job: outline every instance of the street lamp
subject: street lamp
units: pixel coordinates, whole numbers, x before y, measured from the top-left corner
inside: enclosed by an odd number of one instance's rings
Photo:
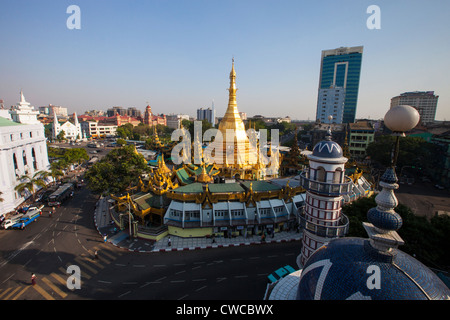
[[[400,136],[405,136],[404,132],[409,131],[418,124],[420,117],[416,109],[410,106],[401,105],[392,108],[387,112],[384,118],[385,124],[393,133],[396,137],[396,141],[391,156],[391,166],[388,168],[380,179],[380,185],[383,189],[375,198],[378,207],[370,209],[367,214],[368,223],[363,224],[371,239],[372,246],[382,251],[388,252],[391,249],[403,244],[403,241],[396,232],[401,227],[403,222],[401,216],[393,210],[399,204],[393,190],[398,189],[398,180],[395,171],[395,167],[399,150],[399,140]]]
[[[395,167],[397,160],[399,148],[399,140],[400,136],[404,137],[406,132],[414,128],[418,123],[420,119],[420,115],[416,109],[410,106],[406,105],[400,105],[390,109],[385,115],[384,120],[385,125],[392,131],[394,136],[396,136],[396,142],[394,146],[393,153],[391,157],[391,167]]]

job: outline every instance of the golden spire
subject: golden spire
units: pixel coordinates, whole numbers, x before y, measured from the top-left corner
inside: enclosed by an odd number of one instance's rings
[[[229,101],[228,108],[226,114],[230,111],[234,113],[238,113],[237,109],[236,94],[237,90],[236,85],[236,74],[234,66],[234,57],[232,60],[232,69],[230,73],[230,88],[228,89],[229,93]]]

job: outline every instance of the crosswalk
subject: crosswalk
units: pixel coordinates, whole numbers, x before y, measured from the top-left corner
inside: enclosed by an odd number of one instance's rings
[[[114,252],[109,249],[107,244],[104,243],[89,250],[85,254],[81,254],[72,261],[67,263],[65,267],[60,267],[58,271],[42,277],[42,275],[35,285],[27,284],[15,287],[11,287],[4,289],[0,289],[0,300],[20,300],[24,299],[35,300],[58,300],[65,299],[71,291],[67,285],[67,280],[70,275],[66,269],[71,265],[77,265],[81,271],[81,286],[84,280],[89,280],[112,262],[116,260],[123,253],[119,252]],[[95,251],[98,251],[97,258],[95,258]]]

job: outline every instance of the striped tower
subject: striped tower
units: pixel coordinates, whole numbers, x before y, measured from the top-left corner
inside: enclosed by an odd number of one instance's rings
[[[300,225],[304,229],[302,247],[301,252],[297,259],[297,264],[301,268],[314,251],[330,240],[336,238],[345,236],[348,230],[348,218],[342,214],[341,209],[343,195],[350,192],[351,188],[351,179],[345,176],[345,164],[348,159],[343,156],[342,148],[335,142],[331,140],[331,131],[328,129],[328,133],[324,141],[319,142],[314,148],[312,154],[308,155],[309,163],[309,168],[303,171],[300,175],[300,183],[306,190],[305,208],[304,211],[300,216]]]

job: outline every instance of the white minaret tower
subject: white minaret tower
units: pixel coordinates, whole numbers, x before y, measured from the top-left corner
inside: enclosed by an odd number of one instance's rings
[[[341,211],[342,196],[351,191],[351,179],[345,176],[345,164],[348,159],[343,156],[342,148],[335,142],[331,140],[331,129],[329,129],[325,140],[318,143],[314,148],[312,154],[308,155],[309,163],[310,167],[300,174],[300,182],[302,187],[306,189],[305,210],[300,216],[300,223],[304,230],[301,254],[297,257],[297,264],[301,269],[306,261],[312,254],[316,250],[331,239],[345,236],[348,230],[348,219]]]

